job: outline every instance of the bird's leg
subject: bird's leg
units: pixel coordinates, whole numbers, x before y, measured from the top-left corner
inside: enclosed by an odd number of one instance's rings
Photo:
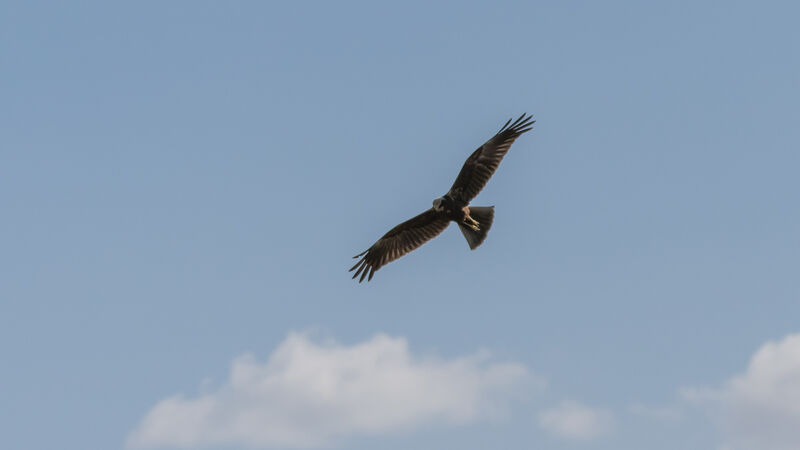
[[[479,222],[478,222],[471,217],[471,216],[467,215],[464,220],[465,224],[475,231],[479,231],[480,230],[479,226]]]
[[[462,209],[464,216],[463,222],[474,231],[480,231],[479,223],[470,216],[469,206],[464,206]]]

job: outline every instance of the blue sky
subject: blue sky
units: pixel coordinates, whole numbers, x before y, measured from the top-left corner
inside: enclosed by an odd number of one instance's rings
[[[0,7],[0,187],[0,356],[0,442],[5,449],[101,449],[131,447],[294,448],[549,448],[556,449],[793,448],[800,439],[800,342],[800,244],[797,169],[800,165],[799,8],[791,2],[609,2],[328,3],[283,6],[264,2],[147,2],[134,4],[5,2]],[[475,205],[496,205],[495,223],[484,245],[471,252],[456,227],[377,273],[371,283],[358,285],[347,274],[351,259],[396,224],[421,212],[448,189],[465,158],[509,118],[525,111],[536,115],[536,127],[516,142]]]

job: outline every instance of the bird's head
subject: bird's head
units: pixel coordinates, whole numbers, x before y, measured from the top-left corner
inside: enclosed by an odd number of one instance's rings
[[[444,198],[438,198],[434,200],[433,201],[433,209],[436,211],[440,211],[444,210],[443,199]]]

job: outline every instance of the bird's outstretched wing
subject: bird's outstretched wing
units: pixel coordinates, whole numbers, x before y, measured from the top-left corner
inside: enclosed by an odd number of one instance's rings
[[[463,166],[448,194],[455,201],[462,204],[468,204],[482,189],[496,170],[509,148],[520,135],[530,130],[535,122],[531,116],[523,113],[517,120],[511,119],[490,139],[470,155]]]
[[[415,217],[395,227],[388,232],[364,252],[353,257],[361,258],[349,271],[357,270],[352,278],[354,279],[360,275],[359,284],[368,275],[367,281],[372,279],[374,272],[384,265],[414,250],[443,231],[449,224],[450,220],[445,217],[443,213],[438,212],[431,208]]]

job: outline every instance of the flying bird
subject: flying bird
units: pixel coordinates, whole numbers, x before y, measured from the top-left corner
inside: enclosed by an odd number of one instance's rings
[[[523,113],[517,120],[509,119],[497,133],[468,157],[450,190],[443,196],[434,200],[431,208],[413,218],[394,227],[365,251],[353,258],[361,258],[349,271],[356,270],[353,279],[360,275],[359,283],[366,279],[371,280],[375,272],[385,265],[416,249],[442,232],[452,221],[457,223],[470,248],[474,250],[484,241],[493,221],[494,207],[469,206],[469,202],[481,191],[495,171],[512,144],[520,135],[530,130],[535,122],[531,116]]]

